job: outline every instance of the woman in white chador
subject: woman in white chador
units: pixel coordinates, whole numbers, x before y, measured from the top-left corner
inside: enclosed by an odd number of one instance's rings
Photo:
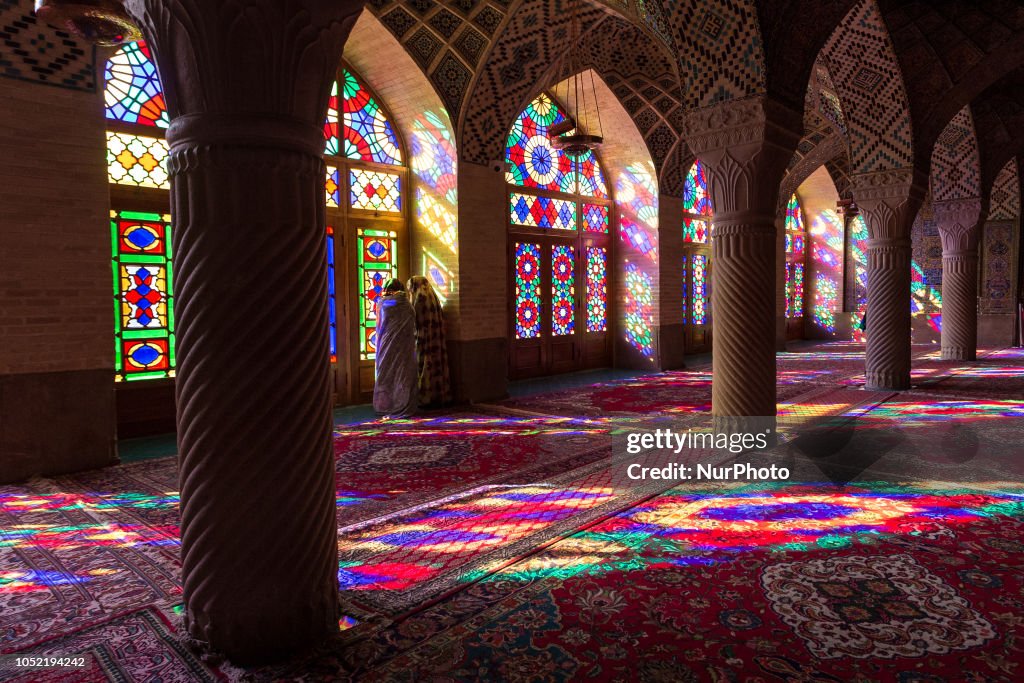
[[[402,282],[396,278],[392,278],[384,285],[383,294],[377,303],[376,348],[376,379],[374,387],[373,405],[376,413],[396,417],[405,417],[414,414],[417,408],[418,372],[415,345],[415,314]]]

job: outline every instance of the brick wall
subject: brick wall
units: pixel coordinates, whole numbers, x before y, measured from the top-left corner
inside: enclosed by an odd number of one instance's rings
[[[104,126],[101,95],[51,87],[10,79],[0,79],[0,129],[2,133],[0,171],[0,340],[0,374],[112,368],[113,360],[109,222],[104,146]]]

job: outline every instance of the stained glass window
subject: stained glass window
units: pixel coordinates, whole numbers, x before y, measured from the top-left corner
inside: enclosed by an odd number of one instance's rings
[[[837,302],[837,290],[835,281],[821,273],[817,273],[814,290],[814,308],[813,315],[815,324],[829,332],[835,332],[835,313]]]
[[[786,318],[799,318],[803,316],[804,267],[802,263],[791,262],[786,264]]]
[[[572,201],[515,193],[511,193],[510,205],[511,222],[515,225],[563,230],[576,230],[576,204]]]
[[[692,310],[692,324],[701,325],[707,324],[708,293],[707,288],[707,256],[703,254],[693,254],[692,259],[692,279],[693,283]]]
[[[329,336],[330,359],[332,363],[337,361],[337,319],[336,296],[336,274],[334,250],[334,230],[332,226],[326,226],[326,255],[328,279]]]
[[[105,69],[105,108],[106,118],[127,123],[167,128],[170,124],[156,67],[149,49],[144,40],[124,45],[107,61]]]
[[[682,265],[682,319],[684,323],[688,322],[689,298],[689,255],[684,254]]]
[[[603,205],[589,204],[582,204],[582,219],[584,230],[587,232],[608,234],[609,227],[609,214],[608,207]]]
[[[578,181],[577,193],[584,196],[600,198],[608,198],[607,188],[599,164],[592,150],[572,161],[575,169]]]
[[[401,177],[395,174],[359,169],[351,169],[349,173],[350,183],[350,199],[352,208],[370,210],[390,212],[400,212],[402,207],[401,184]]]
[[[377,319],[377,304],[382,295],[383,287],[387,280],[398,275],[397,264],[397,233],[390,231],[358,228],[357,233],[359,296],[360,302],[360,359],[371,360],[375,358],[376,342],[375,335]]]
[[[683,223],[683,234],[684,242],[703,244],[708,242],[709,228],[707,221],[684,216]]]
[[[556,336],[570,335],[575,332],[575,248],[567,245],[553,245],[551,254],[552,266],[551,274],[552,288],[552,333]]]
[[[339,168],[327,164],[326,169],[325,189],[326,201],[326,206],[333,208],[339,208],[341,199],[340,177]]]
[[[552,125],[564,122],[567,118],[558,105],[546,94],[541,94],[520,114],[507,138],[506,160],[511,166],[505,177],[510,184],[538,189],[571,193],[600,198],[608,198],[607,187],[599,163],[591,151],[575,160],[552,146],[548,130]]]
[[[112,260],[115,309],[115,377],[117,381],[147,379],[174,376],[175,354],[171,235],[170,217],[166,215],[125,211],[111,211]]]
[[[701,162],[697,160],[690,169],[685,180],[683,192],[684,210],[689,213],[707,216],[711,216],[713,212],[708,190],[705,170]]]
[[[344,68],[340,88],[337,82],[333,84],[324,131],[326,154],[361,161],[393,165],[402,165],[402,158],[397,136],[391,124],[378,103],[350,70]],[[341,120],[339,121],[339,96],[341,100]]]
[[[787,204],[785,222],[785,227],[787,232],[804,232],[803,225],[802,214],[799,202],[797,197],[794,193],[790,198]]]
[[[587,262],[587,332],[602,332],[607,330],[607,248],[590,246],[586,248]]]
[[[166,165],[169,152],[167,143],[164,139],[107,131],[107,161],[109,183],[165,189],[169,189],[169,180]]]
[[[541,323],[540,314],[541,307],[540,246],[535,243],[516,243],[515,258],[516,334],[517,339],[537,338],[540,334]]]

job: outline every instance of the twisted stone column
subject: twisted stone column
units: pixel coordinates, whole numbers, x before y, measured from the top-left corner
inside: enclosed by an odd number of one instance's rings
[[[321,130],[331,83],[346,37],[363,3],[340,0],[234,0],[130,0],[126,4],[153,47],[168,101],[172,217],[176,258],[178,427],[185,624],[193,642],[242,664],[284,657],[337,631],[337,557],[327,335],[323,140]]]
[[[977,247],[980,228],[986,213],[981,198],[972,198],[935,202],[934,208],[943,248],[942,310],[941,351],[943,359],[958,360],[975,360],[977,345],[978,256]]]
[[[773,425],[776,412],[776,367],[777,237],[776,222],[779,187],[786,167],[798,143],[803,122],[798,114],[762,96],[729,102],[693,112],[687,117],[685,135],[690,147],[706,166],[714,206],[712,258],[712,308],[714,319],[712,409],[719,431],[751,431],[752,418],[768,418]]]
[[[910,308],[911,304],[911,250],[910,233],[914,218],[922,203],[924,192],[912,169],[898,169],[854,176],[854,197],[868,226],[867,263],[868,307],[867,312],[866,386],[870,389],[902,390],[910,388],[911,352]]]

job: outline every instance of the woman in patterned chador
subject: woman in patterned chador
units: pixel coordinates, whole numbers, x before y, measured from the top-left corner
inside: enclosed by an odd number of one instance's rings
[[[416,339],[416,353],[418,364],[418,396],[420,405],[426,407],[439,407],[451,401],[451,390],[442,307],[440,301],[426,277],[422,276],[414,276],[407,282],[415,315]]]
[[[376,333],[377,341],[375,366],[376,374],[373,399],[373,406],[377,413],[395,417],[405,417],[413,415],[417,408],[417,398],[416,329],[415,316],[403,283],[396,278],[391,278],[384,286],[382,295],[377,304],[377,324]]]

